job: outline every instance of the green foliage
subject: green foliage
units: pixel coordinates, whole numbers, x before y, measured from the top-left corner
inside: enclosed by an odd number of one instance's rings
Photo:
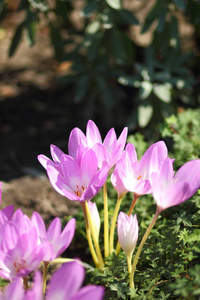
[[[119,108],[120,114],[122,110],[126,115],[126,123],[134,128],[138,125],[143,128],[155,124],[176,111],[178,104],[197,105],[199,100],[195,100],[195,92],[199,93],[196,88],[194,94],[194,88],[196,72],[199,68],[194,48],[198,48],[198,43],[200,32],[200,2],[195,0],[175,0],[165,1],[156,0],[147,12],[143,22],[139,21],[138,14],[149,0],[142,1],[132,9],[124,6],[123,0],[86,0],[80,12],[81,19],[73,23],[71,15],[75,8],[76,0],[54,0],[50,2],[46,0],[20,0],[18,10],[25,10],[24,19],[15,30],[9,51],[9,56],[14,55],[25,31],[30,46],[34,45],[41,20],[49,27],[51,41],[55,52],[55,56],[59,62],[70,61],[72,66],[70,70],[58,80],[74,87],[74,99],[77,103],[84,101],[87,105],[102,106],[102,111]],[[133,26],[139,25],[141,29],[141,34],[152,33],[152,40],[148,47],[138,46],[130,32]],[[184,40],[179,28],[186,26],[186,19],[193,28],[195,38],[191,47],[185,47]],[[0,5],[0,22],[4,19],[8,11],[7,1],[3,0]],[[130,92],[134,97],[130,97]]]
[[[161,130],[163,137],[169,137],[173,139],[173,149],[174,155],[176,159],[174,164],[179,167],[183,164],[189,160],[199,158],[200,156],[200,110],[198,109],[195,110],[189,109],[182,112],[177,115],[178,116],[173,115],[165,120],[165,122]]]

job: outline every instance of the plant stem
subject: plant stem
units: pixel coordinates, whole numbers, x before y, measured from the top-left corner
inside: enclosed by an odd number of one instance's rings
[[[132,268],[131,262],[132,258],[132,252],[131,254],[126,256],[127,260],[128,272],[130,276]]]
[[[43,262],[43,296],[45,294],[46,288],[47,273],[49,262]]]
[[[104,204],[104,254],[106,258],[109,254],[109,233],[108,216],[108,206],[107,191],[107,187],[106,182],[103,186],[103,190]]]
[[[130,216],[131,215],[134,208],[137,200],[137,199],[141,196],[137,194],[135,193],[134,192],[133,200],[130,207],[128,212],[128,216]]]
[[[143,237],[136,254],[133,262],[132,269],[130,277],[130,288],[133,288],[134,286],[134,275],[137,263],[143,247],[150,233],[150,232],[154,225],[158,217],[161,212],[160,209],[157,208],[156,212],[152,220]]]
[[[28,282],[26,277],[23,277],[23,282],[25,291],[29,289]]]
[[[91,216],[88,206],[87,202],[85,202],[86,213],[87,215],[89,226],[90,227],[93,240],[97,255],[99,262],[100,269],[103,269],[104,265],[104,263],[101,252],[99,244],[99,237],[98,237],[96,232],[95,231],[91,217]]]
[[[85,221],[86,231],[88,242],[88,243],[92,257],[95,264],[98,269],[100,265],[99,266],[99,261],[98,259],[95,251],[94,248],[92,241],[89,225],[86,211],[85,202],[83,202],[81,203],[84,215]]]
[[[113,215],[112,224],[111,222],[110,237],[110,254],[112,254],[114,246],[114,235],[116,223],[119,210],[123,197],[121,197],[117,199],[117,204],[116,202],[115,210]]]

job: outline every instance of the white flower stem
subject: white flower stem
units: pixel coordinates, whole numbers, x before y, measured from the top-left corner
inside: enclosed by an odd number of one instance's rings
[[[107,191],[107,187],[106,182],[103,186],[103,190],[104,204],[104,254],[106,258],[109,254],[109,230],[108,213],[108,206]]]
[[[112,254],[114,246],[114,236],[116,223],[119,210],[123,197],[121,197],[117,199],[117,204],[116,202],[115,210],[113,215],[112,224],[111,222],[110,237],[110,254]]]
[[[93,240],[95,248],[99,262],[99,265],[100,269],[103,269],[104,265],[104,263],[101,252],[99,244],[99,239],[97,231],[96,233],[95,231],[91,217],[91,216],[87,202],[85,202],[86,213],[88,218],[89,227],[90,227]]]
[[[152,220],[143,237],[136,254],[133,262],[132,269],[130,277],[130,288],[133,288],[134,286],[134,275],[136,268],[137,263],[141,253],[143,247],[156,221],[158,217],[161,212],[158,208],[157,208],[156,212]]]

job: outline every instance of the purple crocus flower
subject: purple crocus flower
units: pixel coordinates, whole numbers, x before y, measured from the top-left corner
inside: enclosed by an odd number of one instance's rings
[[[122,154],[126,141],[128,129],[125,127],[120,135],[118,140],[114,128],[110,129],[105,138],[103,142],[98,128],[95,123],[90,119],[87,124],[86,135],[78,128],[74,128],[71,132],[69,139],[68,150],[70,155],[75,158],[77,153],[78,146],[81,144],[85,147],[89,147],[89,148],[93,149],[97,156],[98,160],[98,167],[101,168],[106,161],[109,165],[109,169],[113,167],[120,158]]]
[[[140,161],[137,160],[137,155],[134,147],[131,143],[127,144],[126,148],[120,160],[117,162],[115,170],[111,177],[111,181],[119,196],[124,194],[128,191],[136,193],[138,195],[148,194],[151,193],[151,186],[149,181],[151,173],[155,172],[158,170],[161,163],[168,155],[167,148],[163,141],[160,141],[150,146],[144,154]]]
[[[168,158],[166,158],[161,165],[159,170],[151,175],[151,183],[153,195],[157,205],[157,211],[161,212],[162,211],[167,208],[173,206],[180,204],[188,199],[195,194],[200,187],[200,159],[193,160],[186,163],[179,169],[175,175],[173,170],[172,161]]]
[[[6,279],[10,279],[11,280],[17,277],[25,277],[31,272],[37,268],[43,259],[46,248],[44,244],[44,248],[37,244],[38,238],[36,228],[29,226],[29,222],[25,222],[23,229],[21,224],[19,225],[11,221],[7,221],[3,229],[3,238],[1,242],[0,257],[0,276]]]
[[[51,152],[53,159],[53,161],[43,155],[39,155],[38,159],[43,166],[47,171],[48,176],[51,183],[57,192],[71,200],[74,201],[84,202],[92,199],[99,191],[105,182],[107,178],[108,172],[108,166],[106,163],[99,171],[98,168],[97,157],[92,149],[84,148],[83,146],[79,146],[76,154],[76,158],[74,158],[69,155],[64,154],[60,149],[55,146],[51,145]]]
[[[19,278],[9,284],[5,292],[4,296],[0,295],[0,300],[53,300],[57,299],[62,300],[102,300],[104,293],[104,287],[94,285],[90,285],[80,288],[82,284],[84,279],[85,273],[84,269],[78,262],[74,261],[63,265],[55,272],[52,278],[49,283],[47,291],[46,296],[43,297],[42,290],[42,280],[41,275],[38,271],[35,275],[34,285],[32,289],[25,292],[23,288],[22,282]]]
[[[59,256],[60,254],[64,252],[71,242],[73,238],[75,231],[75,225],[76,221],[73,217],[66,225],[62,232],[61,231],[62,228],[60,219],[57,217],[53,220],[49,226],[47,232],[46,230],[44,222],[42,218],[39,213],[35,212],[34,212],[32,216],[31,221],[32,224],[36,229],[38,237],[38,243],[42,245],[45,243],[45,245],[49,244],[49,251],[46,252],[43,258],[43,261],[48,262],[53,260]]]

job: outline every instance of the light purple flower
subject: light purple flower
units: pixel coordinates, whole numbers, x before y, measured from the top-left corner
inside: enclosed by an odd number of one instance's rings
[[[32,224],[36,229],[38,237],[38,244],[39,244],[43,245],[45,242],[45,245],[49,245],[49,249],[46,252],[42,260],[48,262],[53,260],[56,258],[67,249],[73,238],[75,231],[75,225],[76,221],[73,217],[66,225],[62,232],[61,231],[62,228],[60,219],[57,217],[51,222],[49,226],[47,232],[46,230],[44,222],[42,218],[39,213],[35,212],[34,212],[32,216],[31,221]]]
[[[89,285],[81,288],[84,279],[85,273],[84,269],[78,262],[74,261],[63,265],[55,272],[49,283],[47,290],[46,296],[43,297],[42,290],[42,279],[40,274],[38,271],[35,275],[34,285],[32,289],[25,292],[22,284],[22,280],[18,279],[9,284],[5,292],[4,296],[0,295],[0,300],[56,300],[94,300],[102,300],[104,293],[104,287],[100,286],[93,285]]]
[[[135,248],[138,238],[139,229],[138,224],[137,217],[135,214],[134,216],[132,215],[129,216],[122,212],[120,212],[118,217],[118,221],[117,228],[119,242],[121,247],[125,252],[127,256],[132,256],[132,254]]]
[[[169,207],[174,206],[180,204],[188,199],[195,194],[200,187],[200,159],[190,161],[186,163],[179,169],[175,175],[173,170],[172,161],[168,158],[166,158],[161,165],[159,170],[151,175],[151,181],[153,196],[156,202],[158,211],[160,212]]]
[[[109,165],[109,169],[113,167],[120,158],[122,154],[126,141],[128,129],[125,127],[120,135],[118,139],[117,138],[114,128],[110,129],[105,138],[103,142],[98,128],[95,123],[90,119],[87,124],[86,135],[78,128],[74,128],[71,132],[69,139],[68,150],[70,155],[75,158],[77,153],[78,146],[81,144],[85,147],[88,147],[94,150],[97,156],[98,160],[98,167],[101,168],[106,161]]]
[[[144,154],[140,161],[137,160],[137,155],[134,147],[131,143],[127,144],[126,148],[120,160],[117,162],[115,170],[111,177],[111,181],[119,196],[124,194],[128,191],[133,192],[139,195],[147,194],[151,193],[151,187],[149,179],[150,179],[151,173],[156,172],[159,168],[162,161],[166,158],[168,154],[166,144],[162,141],[160,141],[150,146]]]
[[[10,279],[11,280],[17,277],[24,277],[37,268],[43,259],[46,248],[39,245],[37,245],[38,236],[35,227],[29,226],[29,222],[25,222],[24,227],[23,229],[21,224],[17,224],[11,221],[8,221],[3,228],[3,237],[1,242],[0,259],[0,276],[6,279]],[[24,218],[25,221],[27,220]]]
[[[50,159],[43,155],[39,155],[38,159],[47,171],[48,176],[51,183],[57,192],[64,196],[73,201],[77,201],[82,202],[90,200],[97,194],[105,182],[107,178],[108,172],[108,166],[106,163],[99,171],[98,169],[97,158],[93,150],[79,146],[77,150],[76,158],[74,158],[69,155],[64,154],[60,149],[55,146],[51,145],[51,153],[54,161],[50,160]]]

